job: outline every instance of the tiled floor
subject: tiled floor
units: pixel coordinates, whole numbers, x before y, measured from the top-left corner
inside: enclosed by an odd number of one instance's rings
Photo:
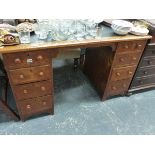
[[[119,97],[108,100],[104,102],[101,102],[95,90],[89,82],[87,78],[83,75],[81,71],[74,72],[72,68],[72,64],[67,61],[55,61],[54,77],[55,89],[55,115],[45,115],[41,117],[37,117],[28,120],[24,122],[15,122],[11,120],[4,113],[0,112],[0,134],[66,134],[117,134],[155,134],[155,90],[145,92],[133,95],[129,97]],[[12,106],[15,102],[11,101]],[[10,99],[12,98],[10,95]]]

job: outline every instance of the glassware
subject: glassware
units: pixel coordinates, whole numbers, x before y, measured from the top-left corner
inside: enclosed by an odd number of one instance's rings
[[[38,28],[36,32],[38,33],[39,40],[40,39],[47,39],[47,37],[49,33],[49,23],[48,19],[39,19],[38,22]]]
[[[87,33],[93,37],[95,37],[97,34],[97,23],[95,23],[95,21],[91,19],[86,19],[88,20],[85,20],[86,27],[86,31],[89,32]]]
[[[21,43],[25,43],[23,44],[27,43],[30,43],[30,32],[26,32],[22,31],[20,32],[18,32]]]
[[[82,20],[77,20],[76,23],[76,32],[75,36],[77,40],[81,40],[85,39],[85,35],[87,35],[86,31],[86,27],[84,23],[83,24]]]

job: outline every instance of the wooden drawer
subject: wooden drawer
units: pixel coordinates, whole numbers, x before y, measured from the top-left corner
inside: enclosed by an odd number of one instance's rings
[[[120,53],[116,54],[116,56],[114,60],[114,66],[117,67],[121,66],[137,64],[138,63],[141,56],[141,52],[134,52],[130,53]]]
[[[29,52],[23,52],[21,53],[14,53],[4,54],[3,56],[5,65],[10,69],[19,68],[25,67],[29,67],[31,65],[27,63],[27,59],[29,54]]]
[[[129,87],[130,81],[132,80],[128,79],[125,79],[127,80],[123,80],[112,82],[110,83],[108,89],[108,95],[117,95],[122,94],[126,92],[127,92],[127,91]]]
[[[135,78],[136,77],[141,77],[155,74],[155,67],[150,67],[152,68],[148,67],[150,68],[146,67],[144,68],[138,69],[136,72]]]
[[[135,78],[132,83],[131,86],[131,88],[139,87],[151,84],[154,84],[155,82],[155,76],[147,76],[149,77],[141,78]]]
[[[147,47],[144,52],[144,57],[155,57],[155,45],[147,45]]]
[[[20,101],[17,102],[19,110],[21,114],[26,116],[30,116],[34,114],[42,113],[43,111],[52,109],[53,108],[52,103],[53,105],[52,100],[52,96],[50,95],[46,96],[40,97],[32,99],[31,99]]]
[[[138,51],[142,51],[144,48],[146,44],[146,41],[144,40],[140,41],[133,41],[121,42],[119,43],[117,48],[117,52],[123,52]]]
[[[50,53],[46,51],[36,51],[32,52],[28,52],[16,53],[5,54],[4,57],[4,61],[6,65],[9,69],[13,69],[29,67],[34,66],[40,65],[44,65],[49,64],[51,60],[50,55]]]
[[[32,57],[32,61],[31,66],[44,65],[52,63],[51,62],[51,58],[50,53],[46,51],[42,52],[43,51],[38,51],[36,52],[31,52],[30,55],[31,59]]]
[[[118,68],[113,68],[113,69],[111,77],[111,81],[115,81],[125,79],[132,78],[136,68],[136,66],[132,66],[128,67],[124,67]]]
[[[14,70],[10,70],[9,73],[11,80],[14,85],[27,83],[40,81],[45,80],[51,79],[51,67],[48,65],[44,66],[42,66],[27,68],[18,69]]]
[[[36,97],[47,95],[52,94],[52,84],[50,80],[46,81],[45,81],[33,83],[21,85],[14,86],[14,91],[16,98],[16,100],[20,100],[27,99],[31,98]]]
[[[155,64],[155,58],[144,58],[146,59],[142,59],[139,66],[141,67],[145,67],[154,66]]]

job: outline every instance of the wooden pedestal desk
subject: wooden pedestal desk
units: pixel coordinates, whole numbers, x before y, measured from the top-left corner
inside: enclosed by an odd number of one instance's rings
[[[84,72],[88,77],[96,88],[100,95],[102,100],[104,100],[110,96],[116,95],[123,94],[127,91],[130,83],[132,79],[138,63],[140,59],[145,46],[147,40],[151,38],[151,36],[133,36],[135,35],[119,36],[115,35],[111,29],[107,27],[104,27],[102,35],[101,34],[99,38],[91,40],[73,41],[63,41],[47,42],[39,43],[35,42],[30,44],[22,44],[14,46],[0,47],[0,53],[2,53],[5,67],[8,75],[11,86],[16,102],[20,118],[23,120],[34,115],[45,113],[54,113],[54,105],[53,100],[54,96],[53,83],[52,58],[56,57],[60,48],[86,48],[86,51],[84,67]]]

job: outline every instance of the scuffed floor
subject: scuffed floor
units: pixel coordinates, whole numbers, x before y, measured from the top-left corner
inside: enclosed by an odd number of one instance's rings
[[[109,134],[120,134],[155,134],[155,90],[145,92],[133,95],[129,97],[119,97],[108,100],[104,102],[101,102],[95,90],[89,82],[87,78],[83,75],[81,71],[74,72],[70,61],[62,61],[58,60],[54,62],[55,69],[54,70],[55,96],[55,115],[45,115],[38,117],[32,118],[24,122],[13,122],[10,118],[0,111],[0,134],[12,134],[16,135],[27,134],[31,135],[56,134],[54,135],[61,134],[69,135],[72,134]],[[11,105],[14,106],[14,101],[11,100]],[[12,99],[11,94],[9,92],[10,99]]]

